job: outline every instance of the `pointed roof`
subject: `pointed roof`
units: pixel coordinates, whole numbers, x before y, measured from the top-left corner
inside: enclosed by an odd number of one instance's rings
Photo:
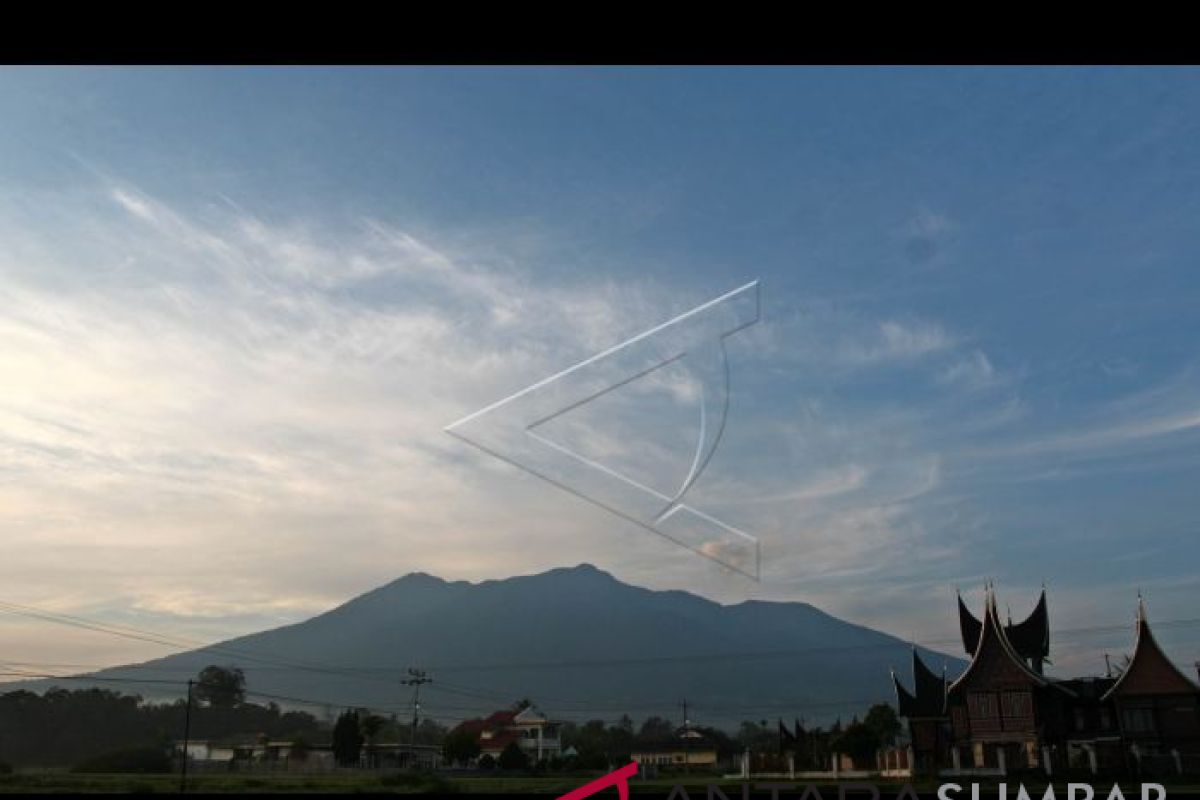
[[[1139,597],[1136,625],[1136,640],[1133,656],[1121,675],[1101,699],[1106,700],[1116,695],[1178,694],[1199,693],[1200,688],[1177,667],[1162,650],[1152,633],[1148,621],[1144,601]]]
[[[893,671],[892,676],[897,696],[898,714],[903,717],[918,718],[941,717],[945,715],[946,681],[944,676],[938,676],[927,667],[921,659],[915,646],[912,651],[914,692],[910,693],[900,682]]]
[[[960,593],[957,598],[960,624],[960,630],[964,649],[968,655],[974,655],[979,640],[982,627],[981,621],[974,616],[966,606]]]
[[[1019,623],[1003,626],[1004,632],[1012,647],[1021,658],[1026,659],[1036,658],[1043,659],[1049,654],[1049,625],[1046,592],[1043,587],[1034,609],[1026,619]],[[979,642],[983,624],[970,612],[959,593],[958,600],[960,631],[965,651],[970,655],[974,655]],[[989,594],[993,593],[993,589],[989,587]]]
[[[981,669],[980,665],[991,660],[999,659],[1001,663],[1007,663],[1012,676],[1026,679],[1038,686],[1054,685],[1043,676],[1031,670],[1009,641],[1004,628],[999,619],[994,592],[990,587],[985,597],[985,611],[978,640],[968,667],[949,688],[947,692],[952,692],[969,681]],[[1064,686],[1059,688],[1070,693]]]
[[[1025,620],[1014,625],[1010,623],[1006,628],[1006,635],[1016,651],[1024,658],[1045,658],[1049,652],[1049,627],[1046,592],[1043,587],[1035,608]]]

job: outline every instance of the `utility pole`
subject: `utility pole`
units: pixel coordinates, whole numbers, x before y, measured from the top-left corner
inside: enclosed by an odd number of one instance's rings
[[[187,690],[185,716],[185,723],[183,745],[181,757],[181,767],[180,790],[181,794],[186,792],[187,770],[189,755],[190,723],[190,719],[192,702],[192,689],[194,681],[189,679],[187,682]]]
[[[434,680],[427,676],[426,671],[412,668],[408,668],[408,677],[400,682],[405,685],[410,685],[414,687],[413,706],[413,716],[410,740],[410,765],[415,768],[416,762],[416,738],[420,706],[419,701],[420,688],[423,684],[430,683]]]
[[[690,774],[690,721],[688,715],[688,703],[685,697],[682,702],[683,720],[683,732],[685,756],[685,774]]]

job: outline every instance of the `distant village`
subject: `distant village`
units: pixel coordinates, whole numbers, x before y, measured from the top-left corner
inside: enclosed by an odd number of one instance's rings
[[[384,717],[364,709],[344,709],[331,727],[310,715],[245,702],[245,684],[236,668],[211,666],[195,680],[195,697],[162,707],[139,705],[138,698],[98,689],[0,693],[0,765],[53,764],[51,756],[32,750],[31,737],[61,743],[75,736],[83,770],[212,772],[390,770],[507,775],[559,772],[604,772],[634,761],[643,779],[675,774],[836,779],[939,777],[1000,778],[1009,775],[1151,777],[1165,779],[1200,776],[1200,685],[1173,662],[1156,641],[1145,605],[1139,597],[1131,655],[1099,677],[1052,678],[1043,669],[1051,655],[1050,621],[1045,589],[1028,619],[1001,621],[994,587],[989,586],[978,616],[959,597],[958,622],[968,667],[954,678],[930,668],[913,647],[911,675],[891,675],[896,702],[877,704],[827,728],[807,727],[799,718],[745,721],[732,733],[696,722],[683,705],[681,723],[662,718],[574,721],[560,719],[528,698],[448,727],[428,719]],[[120,718],[137,746],[105,753],[72,726],[96,725],[95,741],[112,745],[121,736],[98,732]]]

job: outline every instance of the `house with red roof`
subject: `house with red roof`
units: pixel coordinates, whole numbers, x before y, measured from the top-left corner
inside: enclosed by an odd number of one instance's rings
[[[480,747],[480,758],[486,755],[496,760],[509,744],[516,743],[527,755],[532,764],[561,756],[560,723],[551,720],[533,705],[520,709],[497,711],[487,717],[468,720],[460,724],[454,731],[468,731],[476,736]]]

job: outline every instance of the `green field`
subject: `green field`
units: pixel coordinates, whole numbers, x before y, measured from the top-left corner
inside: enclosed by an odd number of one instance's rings
[[[582,775],[530,776],[472,775],[447,777],[404,773],[381,774],[347,771],[312,774],[264,773],[256,774],[197,774],[188,777],[188,791],[203,793],[391,793],[411,794],[431,793],[535,793],[555,797],[576,788],[595,777]],[[83,774],[60,770],[36,770],[0,776],[0,793],[15,792],[179,793],[180,786],[178,774]],[[719,784],[730,798],[741,797],[741,780],[677,776],[631,783],[633,793],[666,797],[674,785],[685,784],[693,800],[704,798],[707,784]],[[878,781],[882,800],[895,798],[904,782]],[[1177,793],[1198,794],[1200,785],[1167,784],[1168,797]],[[1042,797],[1046,784],[1029,782],[1024,785],[1034,800]],[[1139,785],[1121,782],[1126,800],[1139,799]],[[924,795],[936,791],[937,781],[918,781],[913,786]],[[1106,799],[1111,783],[1096,781],[1096,800]],[[818,786],[825,800],[838,797],[836,785]],[[969,781],[959,780],[965,790],[957,796],[961,800],[970,800]],[[1055,783],[1057,798],[1066,798],[1066,781]],[[801,791],[780,791],[780,800],[793,800]],[[984,786],[983,797],[996,796],[995,785]],[[803,780],[790,781],[776,778],[769,781],[805,785]],[[1009,784],[1009,798],[1014,797],[1017,778]],[[768,782],[768,779],[755,779],[752,783]],[[610,788],[604,796],[616,795]],[[850,797],[867,797],[861,793]]]

